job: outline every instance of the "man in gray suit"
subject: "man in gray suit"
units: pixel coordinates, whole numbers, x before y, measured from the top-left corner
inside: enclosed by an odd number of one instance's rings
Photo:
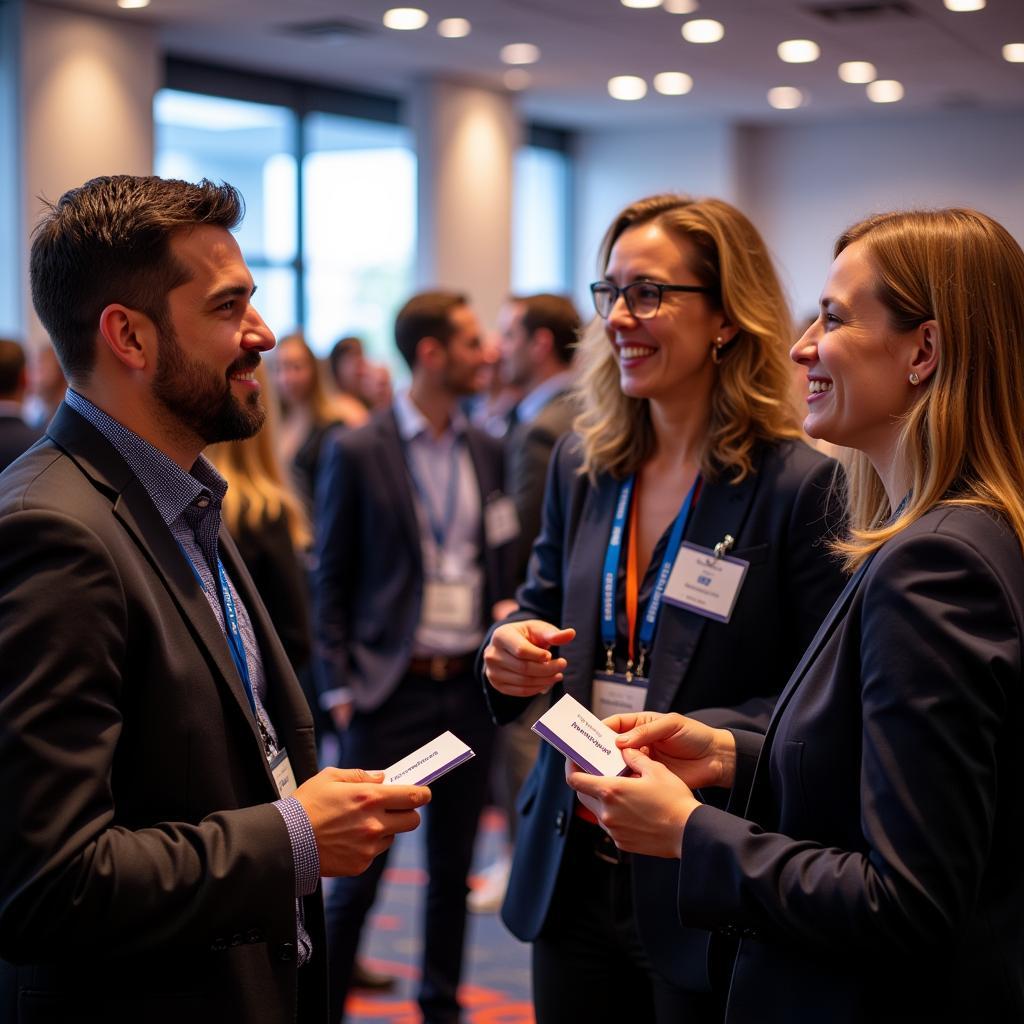
[[[22,403],[25,397],[27,383],[26,360],[23,348],[18,342],[7,339],[0,339],[0,471],[5,468],[37,440],[41,432],[28,425],[23,417]]]

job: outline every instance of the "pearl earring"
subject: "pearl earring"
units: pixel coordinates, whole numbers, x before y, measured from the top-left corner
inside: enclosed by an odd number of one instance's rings
[[[911,385],[916,386],[920,383],[920,379],[919,375],[915,372],[911,372],[909,376],[909,381]]]

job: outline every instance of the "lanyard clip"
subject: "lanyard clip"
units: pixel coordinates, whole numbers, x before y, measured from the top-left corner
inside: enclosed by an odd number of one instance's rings
[[[606,645],[606,671],[609,675],[614,673],[614,645]]]
[[[734,537],[730,534],[726,534],[723,539],[714,546],[714,554],[716,559],[721,559],[726,555],[728,551],[732,549],[735,543]]]
[[[644,672],[646,653],[646,649],[641,645],[636,667],[636,676],[642,678]]]
[[[634,661],[630,658],[627,662],[625,674],[625,678],[627,682],[631,682],[633,678]]]

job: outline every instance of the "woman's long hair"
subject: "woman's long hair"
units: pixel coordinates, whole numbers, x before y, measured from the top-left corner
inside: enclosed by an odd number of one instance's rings
[[[311,369],[311,389],[307,401],[311,411],[314,424],[321,426],[334,421],[337,418],[333,414],[323,378],[323,369],[316,355],[300,332],[281,337],[277,347],[279,352],[285,345],[294,345],[298,347]],[[289,410],[287,402],[281,394],[280,399],[282,409],[286,414]]]
[[[853,452],[848,471],[849,539],[836,545],[851,569],[938,503],[987,507],[1005,517],[1024,547],[1024,441],[1021,424],[1024,390],[1024,251],[1006,230],[988,216],[968,208],[879,214],[852,226],[836,241],[835,256],[854,243],[861,243],[877,277],[876,294],[887,309],[893,329],[904,333],[931,319],[938,325],[938,358],[934,374],[925,382],[903,420],[896,454],[910,469],[911,497],[897,521],[888,522],[892,511],[881,480],[864,453]]]
[[[229,533],[236,535],[243,522],[250,530],[259,530],[265,521],[284,516],[296,551],[302,551],[310,546],[312,535],[307,514],[283,472],[275,452],[276,412],[265,367],[263,363],[254,371],[263,391],[266,419],[261,430],[249,438],[211,445],[204,453],[229,484],[223,503],[222,512]]]
[[[690,268],[702,284],[715,290],[708,298],[738,330],[733,340],[723,349],[712,393],[708,436],[700,471],[709,479],[728,469],[736,482],[752,470],[752,452],[758,441],[802,437],[792,396],[792,370],[787,355],[793,340],[793,323],[769,253],[757,230],[739,210],[719,199],[697,200],[673,193],[648,197],[626,207],[613,221],[600,244],[599,272],[604,274],[614,243],[628,229],[653,222],[675,238],[687,240],[697,252],[697,265]],[[618,364],[601,319],[596,317],[584,331],[578,350],[580,414],[574,425],[582,440],[584,472],[593,478],[604,471],[620,479],[636,471],[653,453],[655,441],[648,400],[625,395],[621,390]]]

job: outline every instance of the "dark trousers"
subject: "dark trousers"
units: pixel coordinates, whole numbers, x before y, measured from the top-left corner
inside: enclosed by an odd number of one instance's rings
[[[633,911],[631,864],[628,855],[620,855],[600,827],[573,819],[552,905],[544,931],[533,945],[533,990],[537,1024],[564,1024],[573,1020],[594,1024],[715,1024],[724,1016],[715,996],[705,993],[689,993],[672,986],[652,971],[637,932]],[[674,899],[674,892],[666,892],[665,899]]]
[[[467,881],[480,814],[484,804],[495,733],[479,682],[469,674],[444,681],[408,674],[388,700],[378,710],[354,715],[345,742],[345,766],[382,770],[448,729],[474,749],[476,756],[430,786],[433,797],[425,812],[425,835],[429,878],[425,910],[422,972],[418,999],[427,1024],[454,1024],[460,1019],[456,994],[462,967],[466,914]],[[331,1024],[341,1019],[364,921],[372,906],[388,858],[385,853],[360,876],[336,879],[326,903]]]

